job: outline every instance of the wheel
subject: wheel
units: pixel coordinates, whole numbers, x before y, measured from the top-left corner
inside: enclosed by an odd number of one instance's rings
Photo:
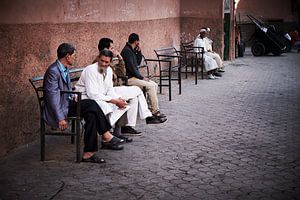
[[[260,42],[257,42],[253,44],[251,48],[251,51],[254,56],[261,56],[265,54],[266,49],[264,44]]]
[[[242,42],[239,46],[238,44],[238,55],[239,57],[243,57],[244,56],[245,48],[243,43]]]

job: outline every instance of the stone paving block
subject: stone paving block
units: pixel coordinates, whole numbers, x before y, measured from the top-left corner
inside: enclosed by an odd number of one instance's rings
[[[173,100],[168,102],[168,93],[165,89],[159,96],[161,110],[168,116],[168,122],[158,125],[146,125],[144,120],[139,120],[136,129],[143,131],[143,136],[134,138],[134,142],[130,144],[125,144],[125,149],[121,151],[100,150],[97,154],[107,160],[107,164],[99,165],[87,163],[75,164],[75,146],[70,144],[70,139],[61,137],[48,137],[46,145],[46,162],[39,162],[39,142],[37,141],[15,151],[0,161],[0,199],[95,199],[111,199],[126,200],[130,199],[161,200],[199,200],[264,199],[299,199],[300,193],[300,134],[300,83],[297,79],[300,75],[300,59],[299,54],[291,53],[280,56],[252,57],[248,51],[245,56],[234,61],[226,63],[227,67],[223,77],[217,80],[199,80],[198,85],[194,85],[194,78],[190,77],[182,80],[182,95],[177,95],[178,85],[174,83],[173,94]]]

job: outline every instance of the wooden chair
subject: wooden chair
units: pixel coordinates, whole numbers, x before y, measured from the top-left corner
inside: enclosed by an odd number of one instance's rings
[[[68,118],[68,119],[71,123],[71,127],[64,131],[57,130],[51,129],[53,128],[48,128],[43,118],[43,107],[44,99],[43,76],[38,76],[36,77],[30,78],[29,81],[34,89],[35,90],[39,105],[40,117],[40,131],[41,153],[41,161],[45,161],[45,143],[46,135],[65,136],[71,136],[71,143],[74,143],[74,136],[76,139],[76,162],[80,162],[81,158],[80,153],[81,152],[80,145],[81,122],[80,113],[81,92],[69,91],[61,91],[61,93],[68,94],[76,94],[77,96],[77,102],[76,115]],[[83,68],[79,68],[75,69],[71,69],[70,72],[71,82],[73,86],[78,81],[80,77],[80,73],[82,72]]]

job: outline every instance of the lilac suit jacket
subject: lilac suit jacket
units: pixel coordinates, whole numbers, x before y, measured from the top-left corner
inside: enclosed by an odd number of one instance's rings
[[[43,86],[45,90],[44,95],[44,103],[43,116],[46,123],[50,126],[54,128],[58,128],[58,122],[61,120],[66,119],[68,114],[69,100],[69,94],[61,94],[60,92],[63,90],[67,91],[71,91],[70,76],[68,75],[66,79],[63,73],[59,69],[59,64],[57,60],[56,62],[50,65],[45,73],[44,78]]]

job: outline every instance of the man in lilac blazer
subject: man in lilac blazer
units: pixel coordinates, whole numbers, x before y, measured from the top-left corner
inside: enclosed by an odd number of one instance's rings
[[[75,60],[76,49],[71,44],[63,43],[57,48],[57,55],[58,59],[52,64],[48,68],[44,76],[44,80],[43,85],[45,90],[44,95],[44,109],[43,116],[46,123],[53,128],[58,128],[61,130],[65,130],[68,126],[67,117],[76,113],[76,100],[69,94],[61,94],[61,90],[69,91],[73,90],[71,89],[70,79],[68,67],[72,66]],[[85,129],[84,140],[84,151],[82,161],[87,162],[102,163],[106,161],[95,154],[98,150],[97,132],[102,135],[102,139],[106,148],[116,150],[120,150],[124,148],[120,144],[120,139],[111,135],[109,131],[111,127],[103,112],[95,101],[89,99],[81,100],[81,106],[80,115],[84,118],[85,122],[84,129]]]

